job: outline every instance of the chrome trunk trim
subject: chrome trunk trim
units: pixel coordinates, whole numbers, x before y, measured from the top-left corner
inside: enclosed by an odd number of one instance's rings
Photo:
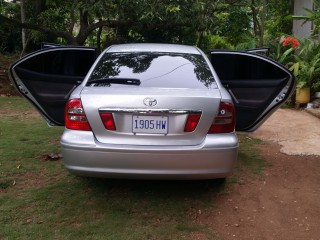
[[[174,114],[178,115],[187,114],[200,114],[203,112],[200,110],[193,110],[173,109],[149,109],[131,108],[100,108],[99,111],[100,112],[122,113],[141,114]]]

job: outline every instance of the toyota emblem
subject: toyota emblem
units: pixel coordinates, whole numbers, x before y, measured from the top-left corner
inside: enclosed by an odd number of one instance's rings
[[[157,100],[153,98],[145,98],[143,101],[144,105],[149,106],[147,107],[152,107],[156,105],[157,105]]]

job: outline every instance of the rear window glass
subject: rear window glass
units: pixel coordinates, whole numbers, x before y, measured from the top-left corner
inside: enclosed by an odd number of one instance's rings
[[[191,54],[165,53],[149,53],[140,52],[136,53],[106,53],[100,60],[93,71],[87,83],[87,86],[112,86],[119,78],[119,83],[124,79],[131,79],[138,80],[141,87],[177,88],[215,88],[216,86],[210,69],[205,60],[201,55]],[[108,82],[111,78],[112,83]]]

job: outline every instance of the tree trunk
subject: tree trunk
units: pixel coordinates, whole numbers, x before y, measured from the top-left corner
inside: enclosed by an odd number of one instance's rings
[[[87,32],[89,24],[88,19],[88,11],[81,8],[79,9],[80,19],[80,27],[79,32],[76,38],[77,45],[84,45],[86,39],[88,35]]]
[[[204,31],[200,31],[202,32],[198,32],[197,47],[200,47],[201,49],[202,46],[204,34]]]
[[[258,29],[257,24],[258,20],[257,17],[257,13],[255,5],[255,0],[252,0],[251,2],[251,6],[250,6],[252,14],[253,26],[254,37],[255,36],[259,35],[258,34]]]
[[[98,29],[97,34],[97,50],[99,54],[101,51],[101,36],[103,28],[101,25]],[[103,21],[101,20],[103,19],[99,19],[99,22]]]
[[[260,47],[263,47],[264,45],[264,40],[265,26],[266,22],[267,8],[267,2],[268,1],[264,0],[262,2],[263,6],[262,4],[262,12],[260,28],[260,42],[259,40]]]
[[[21,58],[24,54],[26,50],[27,43],[26,30],[25,28],[22,28],[21,32],[22,36],[22,51],[20,56]],[[21,22],[24,23],[25,23],[26,19],[25,4],[25,0],[21,0],[20,3],[21,18]]]
[[[263,46],[264,42],[263,44],[264,31],[262,25],[263,23],[264,25],[265,21],[264,19],[264,23],[260,22],[259,19],[259,9],[260,8],[256,7],[256,2],[257,1],[253,0],[251,2],[251,7],[253,22],[253,26],[254,36],[259,38],[259,46]],[[266,0],[262,0],[264,1]]]

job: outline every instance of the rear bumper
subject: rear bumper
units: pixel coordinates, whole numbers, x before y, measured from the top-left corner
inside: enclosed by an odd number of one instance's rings
[[[65,166],[70,172],[76,175],[94,177],[121,178],[160,179],[201,179],[224,178],[231,174],[235,162],[237,158],[238,142],[235,134],[208,135],[201,145],[195,146],[137,146],[115,145],[100,145],[95,143],[93,135],[91,143],[87,141],[90,138],[86,137],[86,141],[82,141],[78,138],[74,136],[70,136],[70,133],[65,132],[61,141],[62,152]]]

